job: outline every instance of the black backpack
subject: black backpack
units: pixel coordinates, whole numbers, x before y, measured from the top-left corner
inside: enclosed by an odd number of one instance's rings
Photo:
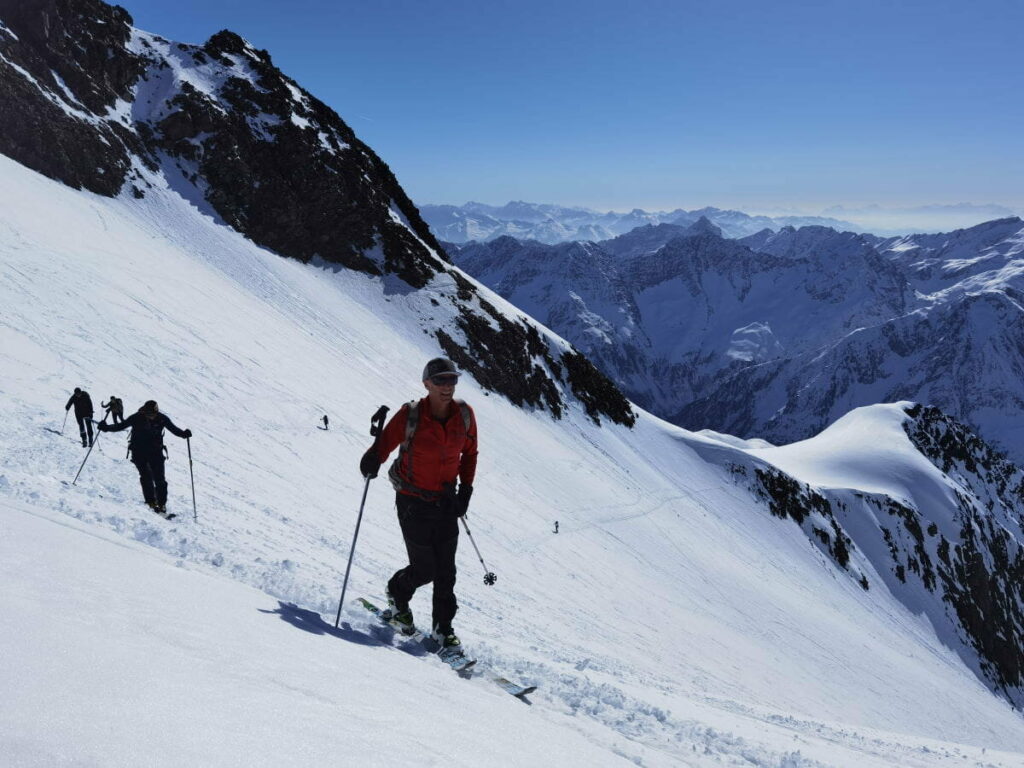
[[[152,420],[142,415],[132,427],[128,445],[129,452],[133,454],[138,453],[161,452],[163,448],[163,437],[164,425],[162,415]]]

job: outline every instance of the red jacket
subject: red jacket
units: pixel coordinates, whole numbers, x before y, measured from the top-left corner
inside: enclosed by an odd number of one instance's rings
[[[443,424],[432,416],[428,398],[424,397],[417,407],[418,421],[409,449],[405,452],[398,470],[399,476],[409,484],[432,493],[441,492],[443,484],[452,483],[458,478],[462,484],[471,485],[474,479],[477,461],[477,427],[473,411],[469,404],[452,402],[450,415]],[[381,464],[405,439],[409,404],[405,403],[384,428],[376,445]],[[467,434],[461,408],[469,409],[470,428]]]

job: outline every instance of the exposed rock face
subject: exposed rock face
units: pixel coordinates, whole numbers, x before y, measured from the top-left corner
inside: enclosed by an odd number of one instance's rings
[[[797,524],[812,543],[831,559],[838,570],[865,590],[888,589],[915,615],[925,615],[941,641],[956,652],[991,689],[1019,707],[1024,703],[1024,471],[1007,461],[969,429],[931,406],[906,406],[892,433],[876,432],[875,436],[889,444],[906,441],[897,451],[903,461],[890,467],[908,494],[899,498],[856,488],[816,488],[769,464],[774,448],[733,459],[727,468],[762,501],[770,514]],[[845,454],[839,449],[829,460],[843,465]],[[922,455],[935,469],[923,469]],[[862,464],[852,474],[862,477]],[[862,411],[900,406],[875,406]]]
[[[388,167],[337,114],[276,68],[268,54],[225,29],[200,46],[175,43],[134,28],[126,10],[95,0],[0,1],[0,151],[27,166],[71,186],[104,195],[130,194],[141,199],[154,184],[166,184],[261,246],[302,261],[320,260],[378,276],[397,278],[411,290],[430,287],[455,305],[457,325],[440,318],[428,331],[486,387],[559,416],[573,397],[593,416],[631,425],[634,418],[622,393],[586,360],[573,358],[573,373],[556,361],[569,353],[561,342],[524,321],[512,321],[478,296],[477,288],[456,271]]]
[[[953,609],[977,653],[984,661],[984,669],[1005,693],[1024,688],[1024,513],[1024,471],[1008,462],[963,425],[941,413],[937,408],[917,406],[907,411],[912,418],[904,426],[912,442],[933,464],[959,483],[964,491],[956,493],[959,536],[951,542],[939,536],[934,565],[939,583],[931,575],[931,564],[924,554],[907,561],[922,564],[921,577],[927,589],[936,590]],[[919,526],[911,532],[920,547],[924,538]],[[938,531],[929,529],[932,539]]]
[[[0,151],[23,164],[65,184],[109,196],[119,192],[129,172],[132,154],[147,155],[122,106],[132,101],[132,88],[144,70],[144,61],[127,50],[131,19],[124,9],[93,0],[0,0],[0,111]]]

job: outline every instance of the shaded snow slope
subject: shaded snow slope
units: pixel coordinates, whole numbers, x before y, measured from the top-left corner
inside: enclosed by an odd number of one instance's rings
[[[283,733],[305,734],[304,716],[377,721],[403,755],[431,749],[447,763],[469,764],[482,746],[475,736],[517,726],[494,708],[517,705],[538,721],[534,733],[569,751],[581,736],[613,763],[616,755],[643,765],[875,766],[1010,765],[1024,753],[1024,726],[1018,714],[991,692],[923,617],[908,609],[858,549],[847,572],[793,524],[776,518],[730,472],[731,465],[760,461],[732,445],[687,433],[641,413],[635,428],[596,427],[574,400],[561,422],[486,394],[468,377],[458,392],[475,406],[480,426],[481,458],[469,522],[498,584],[486,587],[468,541],[461,546],[457,630],[481,664],[541,685],[530,708],[494,695],[490,686],[441,676],[383,648],[363,615],[347,609],[343,638],[321,637],[260,612],[284,602],[332,621],[362,485],[356,468],[373,410],[419,396],[419,372],[436,347],[421,325],[436,314],[430,289],[402,293],[385,279],[280,259],[199,213],[181,198],[158,187],[142,201],[74,192],[0,157],[0,420],[0,502],[11,521],[32,514],[70,524],[70,529],[19,521],[4,529],[40,565],[7,566],[5,600],[25,630],[0,636],[9,667],[54,679],[42,666],[65,652],[53,638],[60,609],[91,625],[86,640],[100,671],[128,644],[145,656],[174,644],[219,681],[208,633],[223,634],[237,622],[257,633],[253,641],[219,638],[238,653],[255,706],[273,708]],[[95,401],[116,393],[130,411],[152,396],[179,426],[192,428],[199,520],[192,522],[184,444],[169,436],[170,505],[183,516],[169,524],[144,510],[122,436],[103,435],[76,487],[68,485],[84,453],[60,428],[63,402],[74,385],[90,390]],[[403,562],[391,491],[373,482],[352,573],[351,594],[380,595],[388,575]],[[5,754],[17,747],[28,765],[52,764],[17,728],[49,734],[55,749],[79,758],[74,733],[55,735],[31,716],[41,702],[20,677],[17,699],[3,703],[0,745]],[[101,721],[101,702],[131,687],[86,668],[49,701],[48,719]],[[453,708],[475,735],[442,742],[446,718],[429,739],[410,709],[375,714],[377,666],[404,698]],[[178,633],[141,636],[121,618],[163,582],[180,580],[159,594]],[[37,570],[63,580],[79,539],[94,579],[67,591],[32,576]],[[124,711],[145,745],[158,747],[145,706]],[[247,729],[234,706],[220,710],[221,728]],[[256,588],[275,601],[229,584],[208,585],[211,574]],[[131,543],[128,584],[116,559],[130,556],[108,542]],[[324,701],[295,704],[294,688],[322,693]],[[118,736],[94,733],[96,749],[115,750]],[[429,591],[412,602],[418,617],[429,615]],[[286,658],[293,653],[317,667],[313,677]],[[330,432],[315,428],[323,412],[331,416]],[[245,607],[236,620],[221,598]],[[107,622],[100,607],[120,598]],[[854,569],[872,583],[867,592],[856,581]],[[333,748],[325,735],[312,748]],[[581,749],[576,764],[593,764]]]

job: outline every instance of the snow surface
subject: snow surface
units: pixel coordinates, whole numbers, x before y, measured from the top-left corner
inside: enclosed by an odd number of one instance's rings
[[[433,314],[432,286],[410,293],[392,281],[285,260],[257,247],[166,189],[110,200],[65,188],[0,157],[0,568],[5,589],[0,590],[0,752],[10,765],[283,765],[335,759],[346,764],[744,766],[1024,766],[1024,725],[1019,714],[989,692],[922,617],[902,606],[873,572],[868,593],[835,567],[793,523],[773,518],[730,478],[726,465],[746,447],[686,432],[642,413],[635,429],[594,426],[576,405],[562,422],[516,408],[465,378],[458,393],[474,405],[480,426],[480,468],[469,520],[496,585],[487,588],[469,542],[460,546],[457,629],[482,671],[464,682],[429,658],[416,658],[350,606],[337,633],[332,622],[363,484],[356,469],[374,410],[419,396],[421,364],[438,350],[419,322]],[[60,436],[63,404],[74,385],[89,389],[95,403],[118,394],[129,412],[152,396],[179,426],[191,428],[199,520],[193,522],[185,445],[169,436],[170,506],[182,516],[169,523],[145,511],[121,435],[103,435],[75,487],[69,484],[83,457],[71,421]],[[389,487],[372,482],[348,591],[377,598],[404,557]],[[504,694],[485,679],[488,668],[541,686],[528,705]],[[429,616],[429,589],[412,601],[417,617]],[[814,471],[812,458],[792,455],[793,473]],[[325,412],[332,429],[316,429]]]

